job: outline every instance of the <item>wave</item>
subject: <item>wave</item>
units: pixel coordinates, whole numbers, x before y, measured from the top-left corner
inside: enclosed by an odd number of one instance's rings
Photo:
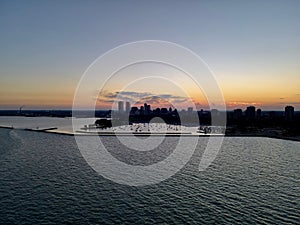
[[[11,138],[10,144],[12,140],[14,145],[15,149],[17,147],[19,147],[24,144],[24,139],[20,136],[16,130],[12,130],[8,133],[10,140]]]

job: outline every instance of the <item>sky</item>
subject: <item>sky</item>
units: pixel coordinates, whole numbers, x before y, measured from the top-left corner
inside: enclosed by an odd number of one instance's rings
[[[281,110],[287,105],[293,105],[296,110],[300,110],[300,0],[259,0],[247,1],[241,0],[157,1],[132,1],[126,0],[100,1],[66,1],[50,1],[42,0],[30,1],[0,0],[0,109],[18,109],[22,104],[28,109],[67,109],[72,107],[73,98],[80,78],[93,61],[109,50],[126,43],[144,40],[160,40],[177,43],[193,51],[202,58],[213,72],[222,91],[228,109],[241,108],[251,105],[267,110]],[[161,82],[157,82],[155,90],[136,90],[134,86],[125,91],[142,93],[130,96],[132,101],[139,102],[139,98],[146,93],[163,98],[167,101],[173,99],[183,102],[185,97],[171,88],[166,88]],[[109,103],[109,95],[124,91],[116,78],[107,85],[102,96]],[[205,108],[205,99],[194,91],[189,98]],[[95,89],[88,98],[99,97]],[[109,107],[103,103],[102,108]],[[188,106],[181,104],[183,108]]]

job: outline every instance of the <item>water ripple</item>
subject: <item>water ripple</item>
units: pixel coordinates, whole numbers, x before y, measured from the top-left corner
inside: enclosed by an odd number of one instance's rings
[[[5,129],[0,129],[0,208],[0,224],[38,224],[42,223],[53,224],[61,223],[78,224],[152,224],[156,223],[167,224],[204,224],[209,223],[238,224],[299,224],[300,174],[299,162],[300,158],[300,143],[263,138],[225,138],[224,144],[216,159],[208,169],[202,172],[198,172],[198,166],[207,139],[202,139],[193,157],[183,170],[169,179],[153,186],[139,187],[130,187],[116,184],[96,174],[83,159],[76,145],[73,137],[16,130],[12,133]],[[115,143],[114,137],[110,137],[105,141]],[[140,154],[136,160],[148,160]],[[155,157],[149,160],[156,161]],[[122,154],[121,150],[116,154]],[[164,154],[170,154],[167,150]]]

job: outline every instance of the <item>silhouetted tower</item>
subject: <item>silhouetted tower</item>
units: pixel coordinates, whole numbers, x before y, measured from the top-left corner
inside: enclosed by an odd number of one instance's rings
[[[147,113],[150,113],[151,111],[151,105],[146,105],[145,111],[146,109]]]
[[[242,109],[234,109],[233,114],[233,118],[236,119],[241,119],[243,114]]]
[[[262,114],[262,110],[261,109],[257,109],[256,114],[256,116],[259,120],[261,118]]]
[[[254,119],[255,117],[255,107],[253,106],[249,106],[248,108],[247,106],[246,113],[246,117],[249,119]]]
[[[161,108],[160,113],[163,114],[167,114],[168,113],[168,109],[166,108]]]
[[[138,112],[138,107],[132,107],[130,111],[131,116],[132,115],[136,115]]]
[[[286,106],[285,109],[285,116],[286,120],[293,120],[294,116],[294,107],[292,106]]]
[[[124,112],[124,102],[123,101],[119,101],[118,104],[118,111],[120,112]]]
[[[144,113],[144,106],[140,106],[140,113]]]
[[[131,108],[131,106],[130,102],[126,102],[126,111],[127,113],[130,112]]]
[[[155,108],[157,109],[153,110],[154,114],[158,114],[158,116],[161,112],[160,108]]]
[[[22,114],[22,110],[25,106],[24,105],[20,107],[19,110],[19,114],[21,115]]]
[[[219,114],[219,110],[217,109],[211,109],[211,115],[218,116]]]

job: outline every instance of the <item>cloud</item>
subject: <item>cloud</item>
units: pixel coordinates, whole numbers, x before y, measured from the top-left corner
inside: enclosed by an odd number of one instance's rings
[[[179,103],[183,103],[187,101],[189,99],[183,98],[185,99],[176,99],[172,102]]]
[[[142,92],[126,91],[121,91],[123,92],[119,92],[118,91],[119,95],[125,96],[138,97],[145,97],[151,95],[152,95],[152,93],[146,92]]]
[[[235,102],[228,102],[226,103],[227,107],[231,108],[240,107],[247,107],[252,105],[253,106],[259,107],[263,104],[259,102],[241,102],[237,101]]]
[[[300,105],[300,102],[287,102],[285,103],[284,104],[296,105]]]
[[[111,93],[108,93],[104,95],[105,97],[106,98],[110,98],[108,99],[112,98],[116,98],[118,94],[117,92],[113,93],[109,92]]]
[[[147,104],[154,105],[165,105],[165,104],[169,105],[171,104],[167,101],[169,100],[166,100],[162,99],[157,97],[159,96],[149,96],[151,97],[147,97],[142,99],[135,102],[135,104],[139,104],[140,105],[145,103],[146,102]]]
[[[104,99],[102,100],[101,101],[101,102],[110,103],[114,103],[114,100],[108,100]]]
[[[111,92],[103,91],[98,98],[98,102],[101,103],[112,103],[116,101],[128,101],[132,103],[133,104],[143,104],[145,103],[155,105],[171,105],[172,103],[176,103],[178,104],[183,103],[191,99],[181,96],[169,94],[161,94],[157,95],[149,92],[141,92],[129,91]]]
[[[100,94],[102,95],[99,97],[104,98],[112,99],[116,100],[117,99],[122,100],[127,99],[142,98],[151,95],[151,93],[147,92],[135,92],[131,91],[113,92],[104,92]]]

